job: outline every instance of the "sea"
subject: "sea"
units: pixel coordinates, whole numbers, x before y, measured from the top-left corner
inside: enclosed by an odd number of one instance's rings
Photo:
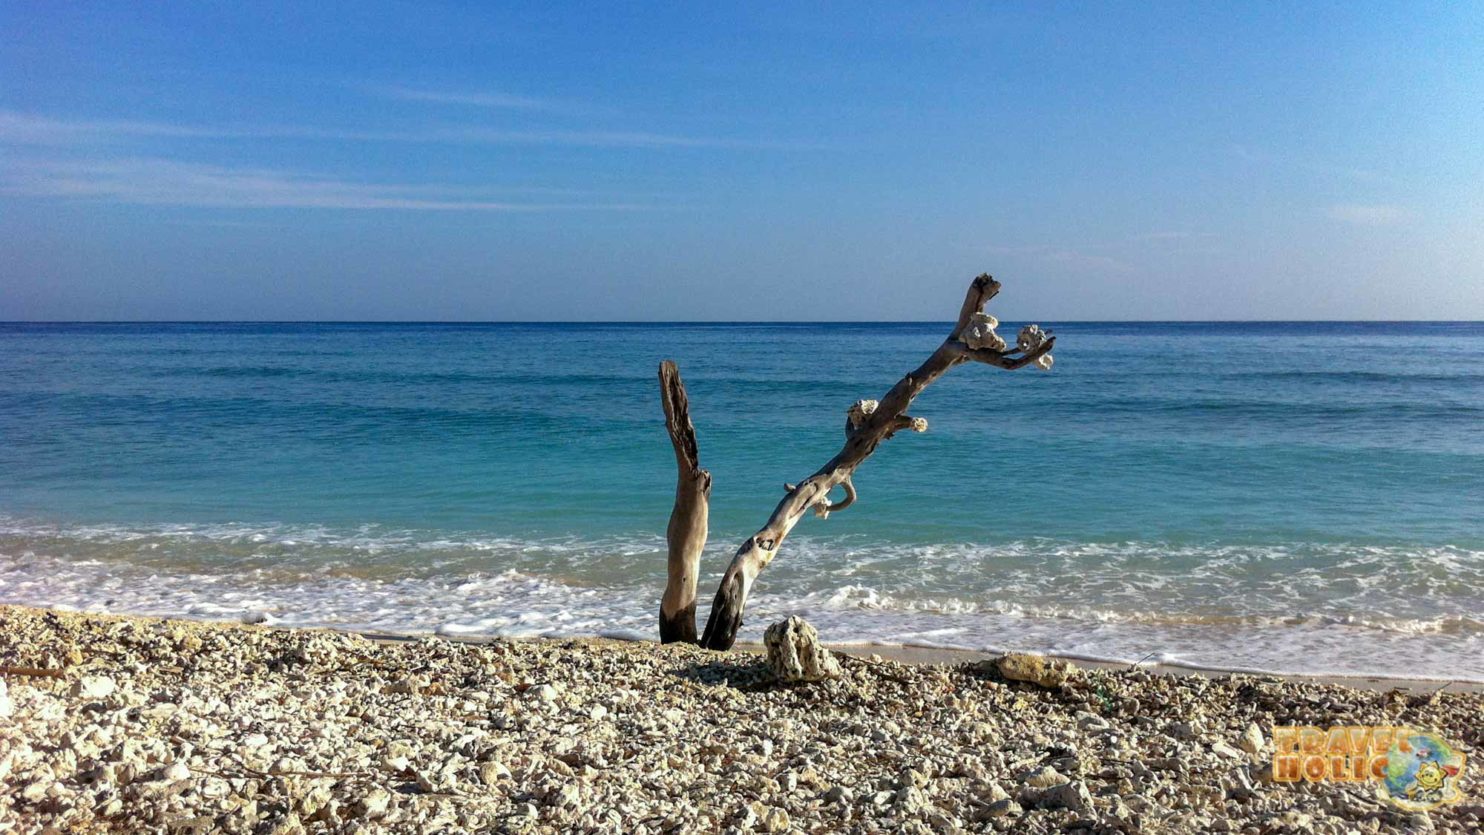
[[[787,482],[804,479],[839,450],[847,406],[882,394],[940,344],[949,324],[0,324],[0,602],[80,610],[448,636],[609,636],[654,639],[676,465],[664,428],[655,370],[663,358],[677,361],[689,390],[703,464],[714,473],[710,540],[702,564],[700,620],[732,551],[766,520]],[[768,624],[793,613],[808,617],[830,643],[1030,651],[1084,658],[1265,672],[1376,675],[1484,682],[1484,323],[1067,323],[1049,323],[1058,338],[1053,371],[961,365],[928,389],[911,408],[930,428],[887,440],[856,474],[860,499],[851,509],[801,522],[756,585],[740,638],[757,641]]]

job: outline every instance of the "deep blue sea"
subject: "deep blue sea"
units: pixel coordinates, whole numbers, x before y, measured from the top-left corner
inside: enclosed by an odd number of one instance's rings
[[[712,537],[703,569],[701,618],[731,551],[767,518],[785,482],[803,479],[839,449],[846,406],[881,394],[934,349],[950,326],[941,324],[632,325],[200,324],[0,325],[0,602],[396,631],[519,635],[654,634],[674,473],[654,376],[660,359],[675,358],[689,387],[703,463],[714,472]],[[1071,323],[1059,325],[1054,371],[962,365],[929,389],[913,409],[931,428],[887,441],[856,476],[861,498],[852,510],[802,522],[758,584],[742,636],[748,640],[785,613],[805,613],[830,641],[1035,650],[1080,656],[1275,671],[1374,673],[1484,680],[1484,323]]]

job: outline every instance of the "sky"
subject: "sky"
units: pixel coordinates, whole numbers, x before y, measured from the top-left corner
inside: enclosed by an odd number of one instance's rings
[[[91,4],[0,0],[0,320],[951,320],[971,277],[987,270],[1006,284],[994,310],[1010,319],[1484,319],[1484,3],[682,3],[411,3]]]

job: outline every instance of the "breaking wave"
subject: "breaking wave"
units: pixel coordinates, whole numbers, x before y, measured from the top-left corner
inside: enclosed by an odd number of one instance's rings
[[[768,621],[789,614],[806,614],[832,642],[994,650],[1017,649],[1133,663],[1148,660],[1225,669],[1484,680],[1484,552],[1455,547],[1413,548],[1380,545],[1087,543],[1041,540],[993,544],[875,545],[848,540],[799,537],[759,582],[743,638],[756,640]],[[382,632],[519,637],[649,636],[664,571],[664,542],[658,535],[530,538],[365,526],[353,528],[277,525],[53,525],[0,517],[0,602],[104,612],[237,620]],[[728,555],[724,544],[707,550],[705,568],[718,573]]]

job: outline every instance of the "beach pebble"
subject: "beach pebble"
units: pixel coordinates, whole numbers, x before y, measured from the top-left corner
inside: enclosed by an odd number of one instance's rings
[[[1244,752],[1221,740],[1217,740],[1211,744],[1211,750],[1216,754],[1233,759],[1244,759]]]
[[[1239,741],[1239,747],[1249,755],[1256,756],[1261,753],[1266,744],[1264,734],[1259,726],[1254,722],[1248,724]]]
[[[89,673],[118,683],[108,699],[71,700],[65,683],[4,678],[13,713],[0,722],[0,798],[0,831],[259,832],[709,832],[796,831],[1053,833],[1065,831],[1315,833],[1478,830],[1479,805],[1470,798],[1414,817],[1350,786],[1296,788],[1272,782],[1262,728],[1331,715],[1386,722],[1409,710],[1451,739],[1471,740],[1484,699],[1472,690],[1395,698],[1310,681],[1158,675],[1135,669],[1084,668],[1049,690],[1005,684],[999,658],[981,665],[925,666],[830,655],[845,675],[810,687],[779,686],[771,660],[743,650],[720,654],[695,647],[535,640],[471,645],[449,640],[373,643],[354,635],[51,614],[0,605],[0,664],[38,668],[76,649],[88,660]],[[195,635],[203,651],[183,660],[180,647]]]
[[[355,811],[358,816],[370,820],[379,819],[387,813],[392,797],[388,791],[380,787],[373,787],[362,796],[355,806]]]
[[[69,695],[74,698],[93,699],[100,699],[105,698],[113,694],[117,688],[115,681],[109,677],[98,675],[89,675],[81,677],[73,683],[69,691]]]
[[[763,817],[762,822],[764,831],[771,833],[781,833],[789,831],[790,819],[786,811],[782,808],[774,807],[768,809]]]
[[[1015,800],[1005,798],[994,802],[976,811],[972,818],[977,821],[1017,816],[1023,812],[1022,808]]]
[[[1069,779],[1050,766],[1043,766],[1022,775],[1021,780],[1023,785],[1033,788],[1045,788],[1061,784],[1067,783]]]
[[[902,814],[909,815],[915,815],[922,810],[926,802],[925,794],[915,786],[906,786],[895,792],[892,801],[893,805],[900,807]]]
[[[511,771],[498,761],[489,761],[481,764],[478,771],[481,783],[487,786],[495,786],[501,779],[511,779]]]
[[[1110,724],[1107,719],[1099,715],[1085,712],[1079,712],[1077,716],[1078,722],[1078,727],[1087,730],[1101,730],[1109,728]]]
[[[1080,781],[1073,781],[1051,786],[1040,791],[1036,805],[1045,808],[1065,808],[1079,813],[1088,811],[1092,806],[1092,798],[1084,783]]]
[[[909,767],[903,769],[898,773],[897,780],[897,786],[902,788],[909,787],[924,788],[928,783],[928,777],[923,773]]]

